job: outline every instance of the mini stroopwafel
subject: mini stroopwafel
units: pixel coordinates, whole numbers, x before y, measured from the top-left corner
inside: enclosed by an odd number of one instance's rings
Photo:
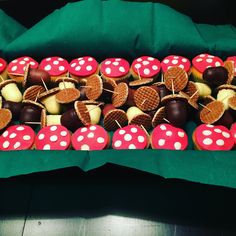
[[[155,109],[158,107],[160,100],[160,98],[158,92],[154,88],[146,86],[143,86],[139,88],[134,92],[134,100],[137,107],[143,111],[150,111]]]
[[[120,83],[115,87],[114,92],[112,96],[112,102],[113,106],[117,108],[117,107],[121,107],[122,106],[126,103],[128,96],[128,91],[129,93],[128,86],[127,84],[122,82],[123,83]]]
[[[74,104],[74,106],[76,113],[81,121],[85,126],[90,124],[91,122],[91,120],[89,112],[85,104],[80,101],[76,101]]]
[[[105,116],[103,121],[104,127],[107,131],[114,131],[121,127],[118,126],[120,125],[122,127],[127,125],[128,121],[127,115],[126,114],[123,110],[119,109],[116,109],[109,111]]]
[[[168,89],[171,91],[176,92],[178,92],[182,90],[187,86],[188,80],[188,76],[184,69],[181,68],[177,66],[176,66],[169,68],[164,75],[164,81],[167,88]]]
[[[87,78],[87,80],[85,88],[85,93],[87,98],[91,100],[97,100],[101,95],[103,91],[103,85],[101,77],[95,74],[96,75],[90,76],[92,77]]]
[[[227,84],[231,84],[234,77],[234,71],[235,69],[234,62],[229,60],[224,62],[224,67],[227,69],[228,73],[228,78],[226,82]]]
[[[4,129],[11,121],[12,119],[12,114],[10,110],[9,109],[1,108],[0,111],[0,130]]]
[[[228,104],[229,106],[232,110],[236,110],[236,96],[232,96],[234,97],[230,97],[228,100]]]
[[[74,88],[67,88],[65,89],[64,89],[60,91],[55,95],[56,97],[56,101],[61,104],[66,104],[76,101],[78,98],[79,100],[80,95],[80,91],[78,89]]]
[[[219,120],[222,116],[223,115],[225,110],[224,108],[224,104],[220,101],[214,100],[216,101],[211,102],[204,107],[203,108],[200,113],[200,118],[201,122],[202,122],[206,124],[212,124]]]
[[[129,124],[134,125],[138,125],[142,127],[142,126],[147,130],[149,130],[151,127],[152,120],[150,115],[149,115],[145,113],[141,114],[140,114],[133,117],[129,122]]]
[[[187,84],[187,85],[184,90],[185,93],[188,94],[192,101],[197,102],[197,101],[199,98],[199,93],[197,87],[194,82],[190,81]]]
[[[31,86],[24,91],[23,96],[23,100],[29,100],[36,101],[38,97],[41,93],[45,92],[45,88],[42,86],[38,85],[34,85],[32,86]]]
[[[165,118],[166,116],[165,111],[165,107],[163,107],[165,106],[161,107],[157,110],[152,119],[152,127],[155,128],[158,124],[165,123],[166,123]]]
[[[150,85],[153,81],[153,79],[151,78],[149,79],[140,79],[129,82],[129,86],[133,88],[137,88],[141,86],[148,85]]]

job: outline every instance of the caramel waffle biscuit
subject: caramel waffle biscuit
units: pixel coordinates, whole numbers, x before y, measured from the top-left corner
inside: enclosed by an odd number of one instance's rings
[[[0,111],[0,130],[1,130],[7,127],[7,125],[11,122],[12,118],[12,114],[10,110],[9,109],[1,108]]]
[[[137,125],[142,126],[147,130],[149,130],[151,128],[152,122],[151,116],[145,113],[141,114],[140,114],[133,117],[129,122],[129,124],[133,125]]]
[[[74,88],[68,88],[61,90],[55,95],[56,97],[56,101],[61,104],[66,104],[76,101],[78,98],[79,100],[80,95],[80,91],[78,89]]]
[[[31,86],[24,91],[23,96],[23,100],[29,100],[36,101],[38,97],[41,93],[45,92],[45,88],[42,86],[38,85],[34,85],[32,86]]]
[[[224,66],[228,71],[228,78],[226,83],[229,84],[231,84],[234,77],[234,69],[235,71],[234,62],[232,61],[228,60],[224,62]]]
[[[86,97],[91,100],[97,100],[101,95],[103,91],[103,85],[101,77],[95,74],[96,75],[93,75],[88,78],[87,79],[85,90]]]
[[[128,86],[127,84],[122,82],[123,83],[120,83],[115,87],[114,92],[112,96],[112,102],[113,106],[117,108],[117,107],[121,107],[122,106],[126,103],[128,97],[129,89],[128,91]]]
[[[83,124],[83,125],[87,126],[85,125],[90,125],[91,121],[90,115],[87,108],[85,104],[80,101],[76,101],[74,104],[74,106],[76,113]]]
[[[152,127],[155,128],[158,124],[165,123],[167,122],[163,119],[166,117],[165,111],[165,107],[163,106],[164,107],[160,107],[155,113],[152,119]]]

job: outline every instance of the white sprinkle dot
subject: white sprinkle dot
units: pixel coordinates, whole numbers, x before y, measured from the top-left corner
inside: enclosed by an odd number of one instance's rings
[[[78,61],[83,60],[83,57],[81,57],[77,59]]]
[[[225,138],[229,138],[230,136],[231,135],[227,132],[224,132],[223,130],[222,134]]]
[[[119,71],[121,72],[125,72],[125,68],[121,66],[120,68],[119,66]]]
[[[205,62],[212,63],[213,60],[210,58],[209,58],[205,60],[207,61]]]
[[[56,131],[57,130],[57,126],[51,126],[50,129],[52,131]]]
[[[18,126],[16,129],[16,130],[21,131],[25,129],[23,126]]]
[[[201,54],[200,57],[205,57],[206,55],[205,54]]]
[[[33,66],[35,65],[35,62],[30,61],[32,62],[28,63]]]
[[[65,137],[67,134],[67,132],[65,131],[61,131],[60,134],[61,136]]]
[[[209,138],[205,138],[203,141],[203,144],[207,145],[211,145],[213,142],[213,140]]]
[[[98,137],[97,140],[98,143],[104,143],[105,141],[106,140],[102,137]]]
[[[89,57],[91,58],[88,58],[89,63],[90,62],[93,61],[93,58]]]
[[[51,148],[52,147],[48,144],[46,144],[45,146],[44,144],[43,150],[50,150]]]
[[[13,147],[15,148],[13,149],[16,149],[20,147],[21,145],[21,143],[20,142],[16,142]]]
[[[63,66],[59,66],[59,71],[64,71],[65,69],[65,67]]]
[[[215,62],[215,66],[217,67],[222,65],[221,64],[220,62]]]
[[[11,135],[8,137],[12,139],[16,137],[16,133],[11,133],[13,134],[9,134]]]
[[[182,146],[180,142],[175,142],[174,145],[175,150],[180,150]]]
[[[164,139],[160,139],[159,138],[158,143],[159,146],[163,146],[165,144],[165,140]]]
[[[58,58],[59,61],[64,61],[64,59],[62,58]]]
[[[5,148],[5,149],[9,147],[10,144],[9,141],[5,141],[3,144],[3,148]]]
[[[137,63],[137,65],[136,63],[134,67],[137,69],[141,68],[141,64]]]
[[[77,137],[77,141],[80,142],[84,139],[84,136],[81,135]]]
[[[52,142],[56,142],[58,139],[57,135],[52,135],[50,138],[51,143]]]
[[[125,134],[124,139],[126,141],[131,141],[132,137],[130,134]]]
[[[130,144],[128,148],[129,149],[136,149],[136,146],[134,144]]]
[[[56,60],[54,61],[53,62],[54,65],[58,65],[59,63],[60,62]]]
[[[172,58],[177,59],[179,58],[179,56],[175,56]]]
[[[138,140],[141,144],[142,143],[146,140],[145,139],[144,137],[140,135],[139,137],[138,135]]]
[[[16,59],[17,60],[13,60],[12,63],[17,63],[18,60]]]
[[[116,147],[120,147],[122,143],[120,140],[116,140],[118,141],[115,141],[114,146]]]
[[[97,129],[96,126],[90,126],[90,128],[89,129],[93,131]]]
[[[111,64],[111,61],[107,61],[106,60],[105,65],[107,65]]]
[[[160,128],[162,130],[166,130],[166,126],[165,125],[161,125]]]
[[[197,57],[196,62],[202,62],[204,60],[202,58],[198,58]]]
[[[158,70],[158,66],[154,65],[152,67],[153,70]]]
[[[13,66],[11,69],[12,71],[16,71],[17,70],[17,66]]]
[[[116,61],[116,62],[111,63],[116,66],[120,65],[118,64],[120,63]]]
[[[150,61],[154,61],[154,58],[152,57],[148,57],[149,62]]]
[[[45,136],[42,132],[38,137],[39,140],[43,140],[45,137]]]
[[[75,69],[75,71],[80,71],[81,70],[81,66],[76,66]]]
[[[79,65],[82,65],[86,62],[84,60],[80,60],[79,63]]]
[[[144,69],[144,74],[147,75],[151,74],[150,73],[150,70],[147,68]]]
[[[167,131],[166,134],[168,136],[172,136],[172,131]]]
[[[75,61],[74,63],[71,64],[71,67],[75,67],[76,65]]]
[[[120,131],[119,129],[119,134],[122,135],[126,133],[126,131],[122,129]]]
[[[219,146],[223,146],[224,144],[224,140],[220,139],[219,138],[216,142],[217,145]]]
[[[86,136],[89,138],[94,138],[94,134],[95,133],[91,132]]]
[[[181,64],[177,66],[181,68],[184,69],[184,65]]]
[[[136,127],[132,127],[131,130],[132,133],[136,133],[138,131]]]
[[[140,62],[142,61],[142,58],[138,58],[137,61]]]
[[[22,60],[29,61],[29,59],[30,58],[26,57]]]
[[[48,65],[44,67],[44,70],[48,71],[51,70],[51,65]]]
[[[201,133],[203,133],[203,135],[207,136],[212,134],[213,133],[209,130],[205,130]]]
[[[85,144],[81,146],[81,150],[90,150],[90,147],[87,145]]]
[[[121,58],[116,58],[115,61],[121,61]]]
[[[51,59],[52,58],[47,58],[46,61],[50,61]]]
[[[86,126],[85,128],[84,126],[82,129],[81,127],[81,132],[86,132],[87,130]]]
[[[186,58],[182,58],[182,62],[186,63],[187,61],[187,59]]]
[[[223,131],[221,129],[217,128],[216,128],[213,130],[217,133],[221,133]]]
[[[30,135],[24,135],[23,138],[23,140],[27,141],[31,139]]]
[[[92,67],[93,66],[90,65],[86,66],[86,70],[89,71],[93,70],[92,69]]]
[[[184,132],[180,131],[178,131],[178,136],[182,138],[183,137],[185,136]]]
[[[24,61],[20,61],[19,64],[23,65],[27,62]]]
[[[174,65],[178,63],[178,60],[172,60],[172,64],[174,64]]]
[[[163,64],[168,64],[169,63],[169,59],[165,59],[163,62],[165,63]]]
[[[143,63],[142,61],[143,65],[147,65],[151,62],[147,61],[143,61]]]
[[[208,124],[205,126],[211,128],[215,126],[212,125]]]
[[[110,69],[109,67],[105,69],[106,74],[110,74],[111,72],[111,67]]]
[[[1,135],[5,138],[8,136],[9,132],[7,131],[6,131]]]
[[[60,146],[64,147],[67,146],[67,142],[65,141],[61,141],[60,144]]]

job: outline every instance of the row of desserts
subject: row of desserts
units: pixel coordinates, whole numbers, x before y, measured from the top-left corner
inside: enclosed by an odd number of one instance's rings
[[[188,137],[184,130],[180,128],[177,128],[169,124],[158,124],[150,134],[144,129],[136,125],[130,125],[117,129],[111,138],[102,126],[96,125],[91,125],[78,128],[72,135],[65,126],[59,125],[55,125],[44,127],[36,134],[30,126],[24,125],[15,125],[8,127],[0,137],[0,150],[4,151],[33,149],[40,150],[67,150],[71,148],[75,150],[102,150],[108,148],[110,145],[110,138],[112,148],[117,150],[126,149],[147,149],[150,145],[152,149],[181,150],[185,150],[188,145]],[[193,140],[195,148],[199,150],[209,150],[213,151],[218,150],[231,150],[236,144],[236,122],[229,131],[225,126],[221,126],[207,125],[203,124],[197,127],[193,133]]]
[[[79,80],[100,72],[105,78],[112,78],[117,81],[121,81],[127,78],[131,75],[136,79],[141,78],[149,78],[156,79],[162,70],[164,74],[171,66],[178,66],[183,69],[188,73],[193,75],[196,79],[202,79],[202,73],[206,68],[214,66],[223,66],[224,62],[219,57],[204,53],[193,58],[191,63],[189,59],[185,57],[177,55],[171,55],[164,58],[161,62],[156,58],[148,56],[142,56],[135,59],[130,66],[129,62],[122,58],[107,58],[99,64],[96,59],[90,56],[86,56],[73,59],[70,63],[65,59],[61,57],[48,57],[43,59],[40,63],[28,56],[24,56],[13,60],[7,65],[7,62],[2,58],[0,58],[0,75],[5,79],[8,77],[15,79],[19,82],[23,82],[23,78],[25,70],[27,64],[30,64],[31,68],[39,68],[45,70],[50,74],[52,81],[55,81],[60,75],[60,77],[68,75]],[[236,56],[232,56],[225,59],[228,61],[236,62]],[[236,75],[236,69],[233,74]]]

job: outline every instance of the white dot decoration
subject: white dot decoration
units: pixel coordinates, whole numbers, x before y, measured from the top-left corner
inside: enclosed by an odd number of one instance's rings
[[[67,146],[67,142],[65,141],[61,141],[60,144],[60,146],[65,147]]]
[[[28,141],[31,139],[30,135],[24,135],[23,138],[23,140]]]
[[[178,136],[182,138],[185,136],[184,132],[180,131],[178,131]]]
[[[172,136],[172,131],[167,131],[166,134],[168,136]]]
[[[165,145],[165,140],[163,139],[159,139],[158,141],[158,145],[161,146]]]
[[[5,141],[2,145],[4,149],[8,148],[10,144],[9,141]]]
[[[98,143],[104,143],[105,141],[106,140],[102,137],[98,137],[97,140]]]
[[[50,138],[51,143],[52,142],[56,142],[58,139],[57,135],[52,135]]]
[[[180,150],[182,146],[180,142],[175,142],[174,145],[175,150]]]
[[[15,148],[13,149],[16,149],[20,147],[21,145],[21,143],[20,142],[16,142],[13,147]]]
[[[84,126],[82,129],[81,127],[81,132],[86,132],[87,130],[86,126],[85,128]]]
[[[160,128],[162,130],[166,130],[166,126],[165,125],[161,125]]]
[[[51,126],[50,129],[52,131],[56,131],[57,130],[57,126]]]
[[[122,135],[126,133],[126,131],[122,129],[120,131],[119,129],[119,134]]]
[[[128,149],[136,149],[136,146],[134,144],[130,144],[128,147]]]
[[[86,144],[85,144],[81,146],[81,150],[90,150],[90,147]]]
[[[129,134],[125,134],[124,139],[126,141],[131,141],[132,140],[132,136]]]
[[[216,142],[217,145],[219,146],[223,146],[224,144],[224,140],[222,139],[218,139]]]
[[[9,137],[10,138],[12,139],[16,137],[16,133],[11,133]]]
[[[115,140],[114,146],[116,147],[120,147],[122,144],[123,143],[119,140],[117,140],[116,142]]]
[[[138,135],[138,140],[141,144],[142,143],[146,140],[145,139],[144,137],[140,135],[139,137]]]
[[[208,130],[204,130],[202,133],[204,134],[202,135],[208,136],[212,134],[212,131]]]
[[[213,140],[209,138],[205,138],[203,141],[203,144],[206,145],[211,145],[213,142]]]
[[[77,137],[77,141],[80,142],[84,139],[84,136],[81,135]]]
[[[231,135],[227,132],[223,131],[222,134],[225,138],[229,138],[230,136]]]
[[[51,148],[52,147],[48,144],[46,144],[45,146],[44,144],[43,150],[50,150]]]
[[[46,136],[42,133],[40,134],[39,134],[38,138],[39,140],[43,140],[45,137]]]

